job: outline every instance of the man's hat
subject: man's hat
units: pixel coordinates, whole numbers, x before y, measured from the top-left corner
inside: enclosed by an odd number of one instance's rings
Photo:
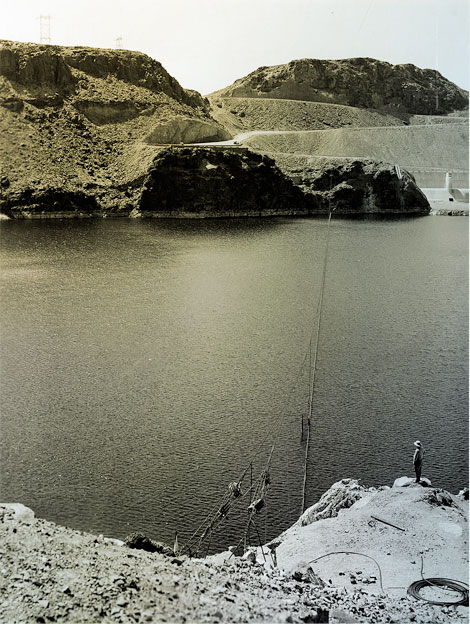
[[[418,440],[414,442],[414,446],[418,447],[418,448],[422,446],[420,441]]]

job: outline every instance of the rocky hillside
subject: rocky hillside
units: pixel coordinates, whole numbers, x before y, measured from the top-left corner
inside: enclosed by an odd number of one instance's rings
[[[10,185],[34,186],[38,184],[60,186],[70,182],[77,186],[91,184],[109,185],[132,179],[146,170],[146,154],[156,152],[148,147],[157,144],[188,142],[230,138],[228,132],[210,116],[208,102],[195,92],[186,90],[156,61],[141,53],[124,50],[106,50],[87,48],[50,46],[2,41],[0,45],[0,129],[3,139],[0,145],[0,166]]]
[[[141,53],[124,50],[115,50],[75,47],[65,47],[18,43],[1,40],[0,45],[0,74],[12,82],[26,90],[23,94],[23,99],[39,104],[39,100],[33,98],[35,93],[44,103],[50,96],[55,102],[68,96],[74,96],[73,102],[79,105],[88,97],[94,96],[97,101],[110,90],[104,85],[90,81],[91,78],[104,79],[108,81],[118,80],[124,83],[145,89],[149,92],[134,90],[131,95],[144,102],[151,102],[151,94],[164,94],[177,102],[196,108],[206,109],[206,105],[201,96],[195,92],[185,91],[174,78],[169,75],[160,63]]]
[[[345,479],[335,485],[288,530],[261,550],[254,548],[241,557],[223,553],[204,559],[190,559],[160,546],[155,553],[135,548],[139,540],[129,539],[126,546],[116,540],[78,532],[34,517],[33,511],[19,504],[0,505],[0,552],[2,560],[0,622],[6,624],[21,622],[122,622],[283,622],[380,623],[401,622],[454,624],[467,621],[469,606],[434,606],[427,601],[459,600],[463,595],[425,586],[422,600],[407,596],[407,587],[419,578],[422,559],[426,576],[447,577],[468,583],[468,500],[431,487],[363,488],[355,480]],[[148,539],[140,539],[141,544],[157,546]]]
[[[181,144],[227,140],[237,128],[263,124],[263,119],[296,130],[310,127],[331,129],[349,125],[359,129],[372,125],[402,129],[403,121],[390,114],[346,105],[281,100],[229,99],[222,97],[211,103],[197,93],[183,89],[158,62],[138,52],[16,43],[3,41],[0,45],[0,131],[4,139],[0,143],[0,211],[10,218],[101,216],[213,216],[326,214],[331,206],[340,214],[398,213],[427,214],[430,209],[408,175],[398,181],[393,168],[367,163],[367,171],[355,163],[352,169],[336,166],[335,189],[318,189],[313,181],[316,171],[309,168],[300,187],[296,186],[298,175],[290,176],[292,166],[279,170],[273,160],[235,146],[182,148]],[[260,152],[301,153],[290,144],[279,149],[262,137],[253,137],[253,147]],[[359,176],[356,182],[350,177],[353,169]]]
[[[155,137],[160,123],[181,118],[207,123],[206,131],[199,138],[203,140],[214,138],[225,138],[228,134],[210,117],[208,102],[197,92],[183,89],[159,62],[142,53],[125,50],[113,50],[77,47],[65,47],[0,41],[0,106],[18,112],[31,105],[40,109],[50,106],[60,107],[69,105],[88,120],[97,125],[113,122],[123,122],[145,116],[149,130]]]
[[[362,58],[333,61],[303,59],[277,66],[260,68],[229,86],[208,96],[214,117],[235,135],[238,142],[273,158],[284,171],[298,168],[300,160],[349,158],[383,161],[410,171],[422,188],[444,187],[446,171],[452,171],[454,183],[463,188],[468,187],[468,93],[432,70],[424,70],[412,65],[393,65],[372,59]]]
[[[212,97],[275,98],[341,104],[349,106],[375,109],[396,114],[443,114],[468,107],[468,93],[446,79],[437,70],[421,69],[411,64],[395,65],[369,58],[353,58],[341,60],[327,60],[305,59],[293,60],[287,64],[268,67],[261,67],[248,75],[236,81],[232,85],[214,93]]]

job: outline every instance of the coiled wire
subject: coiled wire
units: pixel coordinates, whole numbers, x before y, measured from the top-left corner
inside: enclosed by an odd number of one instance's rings
[[[414,582],[407,589],[408,594],[417,599],[425,601],[431,605],[446,606],[456,606],[460,605],[467,606],[469,605],[469,595],[468,588],[464,586],[461,582],[452,579],[442,578],[424,578]],[[422,597],[419,592],[424,588],[429,586],[438,587],[442,587],[456,592],[461,594],[460,600],[446,601],[435,601]]]

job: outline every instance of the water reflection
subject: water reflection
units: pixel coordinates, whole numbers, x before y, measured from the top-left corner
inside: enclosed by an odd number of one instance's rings
[[[75,527],[122,537],[133,529],[170,542],[177,527],[183,541],[253,457],[255,473],[264,465],[274,432],[279,432],[264,530],[269,537],[286,527],[299,513],[304,449],[300,441],[300,415],[308,403],[307,370],[301,368],[316,315],[326,238],[326,220],[246,219],[242,220],[118,220],[2,222],[2,452],[5,466],[1,474],[3,498],[29,504],[37,514]],[[402,221],[333,221],[318,365],[308,495],[310,504],[338,477],[359,477],[372,486],[391,482],[397,475],[410,473],[409,441],[418,438],[425,442],[427,465],[432,481],[455,492],[465,482],[467,471],[467,296],[466,231],[458,219],[431,218]],[[236,543],[247,514],[241,508],[214,541],[214,548]]]

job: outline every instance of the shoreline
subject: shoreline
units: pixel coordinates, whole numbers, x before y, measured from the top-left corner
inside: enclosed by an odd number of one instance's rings
[[[302,217],[312,219],[323,219],[328,217],[328,211],[319,211],[313,214],[300,209],[291,211],[263,210],[246,212],[222,211],[215,213],[210,211],[197,213],[191,212],[161,212],[149,214],[143,214],[137,211],[133,211],[128,214],[117,213],[103,214],[99,212],[93,213],[46,212],[34,213],[26,211],[19,216],[12,217],[0,212],[0,221],[30,221],[49,220],[118,219],[122,220],[127,219],[131,220],[138,219],[154,219],[191,220],[253,218],[277,218]],[[333,213],[335,220],[342,219],[368,220],[403,219],[431,216],[449,216],[449,211],[444,209],[437,209],[433,207],[432,211],[424,213],[420,210],[404,212],[369,212]],[[468,204],[466,209],[454,211],[455,216],[468,216]]]
[[[410,597],[406,592],[408,580],[419,580],[419,552],[425,550],[425,575],[446,576],[469,582],[462,570],[468,569],[468,501],[437,488],[408,485],[404,487],[364,488],[352,479],[344,479],[336,484],[290,528],[270,543],[270,552],[276,552],[277,566],[270,558],[265,561],[259,548],[252,548],[242,558],[224,552],[204,559],[191,559],[184,555],[166,555],[127,548],[120,541],[77,531],[35,518],[32,511],[21,505],[0,505],[4,594],[0,622],[11,624],[22,621],[101,622],[243,622],[263,620],[273,622],[315,622],[322,612],[329,611],[329,622],[440,622],[449,624],[468,620],[468,606],[437,606]],[[348,550],[374,558],[380,567],[380,585],[376,568],[367,558],[347,555],[323,557],[331,542],[337,551]],[[379,522],[370,523],[370,515],[378,504],[381,516],[406,529],[405,533]],[[405,585],[399,592],[388,585]],[[417,525],[406,525],[415,516]]]

